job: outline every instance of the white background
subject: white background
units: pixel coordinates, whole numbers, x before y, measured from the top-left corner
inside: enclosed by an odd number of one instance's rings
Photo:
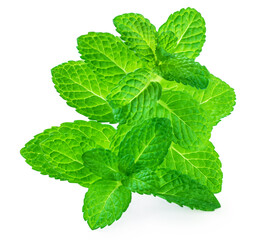
[[[253,128],[252,124],[253,96],[253,79],[252,75],[253,65],[253,36],[252,32],[253,18],[251,0],[234,1],[230,0],[187,0],[145,1],[131,0],[123,1],[95,0],[85,1],[45,0],[41,1],[15,0],[7,0],[0,3],[0,35],[1,78],[0,91],[1,116],[0,147],[1,152],[0,179],[0,239],[7,240],[18,239],[35,240],[46,239],[73,239],[78,240],[87,239],[91,240],[100,239],[195,239],[253,239],[252,229],[253,199],[252,175],[253,168],[252,145]],[[82,217],[82,203],[86,190],[78,185],[57,181],[32,170],[19,153],[20,148],[36,134],[52,126],[57,126],[64,122],[85,118],[66,105],[65,101],[59,97],[51,80],[50,69],[60,63],[80,58],[76,48],[76,37],[91,31],[116,33],[111,19],[122,13],[135,12],[143,14],[158,28],[172,12],[188,6],[196,8],[206,20],[207,32],[207,40],[198,61],[207,67],[212,73],[225,81],[235,89],[237,96],[237,102],[234,112],[215,127],[212,134],[212,140],[223,164],[224,179],[222,192],[216,196],[223,207],[213,212],[193,211],[185,207],[181,208],[176,205],[167,203],[162,199],[134,194],[129,208],[120,220],[102,230],[91,231]]]

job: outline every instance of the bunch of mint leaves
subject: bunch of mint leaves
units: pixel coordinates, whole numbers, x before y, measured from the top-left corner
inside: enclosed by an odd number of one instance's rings
[[[53,82],[61,97],[66,100],[68,105],[75,108],[77,112],[89,118],[91,121],[76,121],[48,129],[34,137],[20,152],[33,169],[52,178],[79,184],[88,189],[84,199],[83,214],[91,229],[102,228],[118,220],[129,205],[132,192],[157,196],[179,205],[206,211],[212,211],[221,206],[213,193],[221,192],[222,178],[221,163],[212,143],[209,141],[212,128],[224,117],[230,114],[235,103],[235,92],[229,85],[213,75],[195,59],[199,54],[205,41],[205,21],[195,9],[187,8],[170,15],[168,19],[158,30],[143,15],[131,13],[118,16],[113,20],[120,37],[107,33],[90,32],[78,38],[78,48],[82,60],[64,63],[52,69]],[[118,123],[117,129],[108,124],[103,124],[100,122]]]

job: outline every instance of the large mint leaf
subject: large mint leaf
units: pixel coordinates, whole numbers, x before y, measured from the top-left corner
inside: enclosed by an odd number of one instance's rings
[[[110,225],[121,217],[122,213],[126,211],[131,200],[131,191],[122,186],[120,182],[113,181],[107,180],[100,180],[93,184],[92,184],[85,196],[83,209],[83,213],[84,218],[88,223],[91,229],[103,228],[108,225]]]
[[[51,134],[59,132],[57,127],[53,127],[50,129],[48,129],[41,133],[37,135],[31,140],[22,148],[20,152],[22,156],[26,159],[26,162],[31,166],[33,170],[39,171],[40,173],[44,175],[48,175],[51,177],[56,179],[67,180],[66,178],[62,177],[60,173],[55,170],[51,166],[46,158],[40,146],[40,143],[47,139]]]
[[[143,68],[135,71],[126,75],[112,91],[107,97],[107,100],[110,104],[112,106],[115,117],[120,123],[129,123],[133,124],[150,116],[154,110],[156,106],[157,100],[160,98],[162,89],[158,81],[161,78],[147,69]]]
[[[86,35],[80,36],[78,39],[78,49],[81,55],[81,58],[85,60],[94,69],[101,79],[107,85],[109,90],[116,86],[119,81],[124,75],[137,69],[142,67],[143,65],[142,61],[117,37],[111,34],[107,33],[99,33],[91,32]]]
[[[180,11],[176,12],[169,16],[168,20],[158,29],[159,37],[165,32],[170,31],[174,33],[177,38],[176,44],[172,50],[171,48],[171,52],[179,54],[180,56],[184,56],[195,59],[198,56],[202,49],[203,45],[205,41],[205,34],[206,30],[205,26],[205,22],[200,13],[195,10],[196,9],[190,8],[185,9],[181,9]]]
[[[96,146],[95,142],[81,135],[74,135],[67,133],[62,133],[58,132],[51,135],[45,140],[40,143],[41,149],[45,158],[48,162],[48,165],[59,173],[64,177],[70,182],[78,183],[83,186],[87,186],[99,178],[90,171],[87,167],[83,165],[82,154],[86,151],[95,147]]]
[[[174,81],[178,82],[195,87],[199,89],[205,89],[208,85],[210,74],[206,67],[201,65],[193,60],[185,57],[179,57],[175,55],[169,54],[166,60],[161,63],[158,67],[163,78],[164,78],[169,81]]]
[[[114,122],[114,119],[111,107],[109,105],[104,98],[109,94],[108,88],[91,69],[85,62],[81,61],[70,61],[70,62],[62,64],[52,69],[52,73],[53,81],[57,90],[62,98],[66,100],[68,105],[72,107],[76,108],[76,111],[88,117],[89,119],[104,122]]]
[[[140,194],[150,194],[154,193],[159,185],[159,179],[155,172],[152,171],[148,169],[135,173],[131,174],[128,178],[122,181],[122,184],[132,191],[132,192],[136,192]]]
[[[191,178],[176,171],[165,169],[160,169],[157,173],[160,178],[160,187],[154,195],[163,198],[169,202],[173,202],[181,206],[187,206],[193,209],[197,209],[207,211],[212,211],[220,207],[219,203],[215,196],[209,191],[207,187],[200,184],[196,181],[191,179]]]
[[[161,83],[164,90],[181,91],[185,92],[189,94],[197,101],[198,101],[203,111],[206,115],[206,119],[211,127],[216,125],[223,117],[225,117],[231,113],[235,104],[235,100],[236,98],[235,93],[233,88],[232,88],[226,83],[220,79],[210,74],[208,87],[205,89],[198,89],[188,86],[175,82],[163,80]]]
[[[128,14],[123,14],[116,17],[113,21],[117,31],[121,34],[121,38],[124,40],[126,45],[132,50],[136,52],[137,56],[146,61],[150,62],[154,64],[156,59],[155,51],[156,47],[156,36],[157,34],[155,26],[151,24],[149,20],[145,18],[140,14],[132,13],[126,13]]]
[[[172,91],[168,90],[163,92],[161,99],[158,101],[158,105],[156,115],[158,117],[165,117],[170,119],[174,136],[174,142],[178,144],[183,147],[188,148],[193,146],[197,146],[208,140],[210,137],[210,132],[208,132],[208,128],[206,126],[206,121],[203,115],[199,105],[189,94],[178,91]]]
[[[90,184],[99,179],[99,177],[95,175],[85,167],[79,164],[82,159],[80,159],[80,155],[94,147],[103,147],[108,148],[110,144],[110,140],[115,133],[115,129],[108,125],[105,125],[95,122],[76,121],[72,123],[64,123],[59,127],[53,127],[44,131],[44,132],[37,135],[21,149],[21,155],[25,158],[27,163],[32,166],[33,169],[44,175],[49,175],[50,177],[79,184],[86,187]],[[67,165],[63,165],[67,162],[76,167],[74,171]],[[74,172],[78,170],[78,175]]]
[[[94,149],[88,151],[83,154],[82,157],[84,166],[88,167],[93,173],[103,178],[103,179],[116,180],[121,180],[123,176],[122,175],[119,171],[118,166],[119,161],[118,160],[117,156],[109,150],[107,149],[98,148],[94,148]]]
[[[33,169],[38,171],[45,175],[64,181],[68,181],[72,183],[77,183],[85,187],[87,187],[92,183],[98,180],[99,178],[82,165],[82,162],[80,162],[80,154],[94,147],[95,143],[91,140],[87,139],[83,136],[79,135],[65,134],[50,129],[38,135],[32,140],[26,144],[25,148],[21,149],[21,155],[25,158],[27,163],[32,166]]]
[[[172,140],[172,136],[170,122],[167,118],[154,118],[147,120],[131,129],[132,130],[127,133],[120,145],[118,155],[120,159],[124,159],[124,157],[128,155],[132,155],[134,159],[133,165],[131,170],[127,169],[125,170],[131,172],[136,172],[148,168],[154,168],[160,164],[163,160],[167,153]]]
[[[218,155],[214,149],[214,147],[211,142],[207,142],[207,144],[203,146],[199,149],[185,149],[176,144],[171,144],[167,155],[164,161],[161,166],[162,167],[167,168],[172,170],[176,170],[184,174],[186,174],[193,179],[197,181],[201,184],[207,186],[210,191],[216,193],[221,192],[222,178],[221,163]]]

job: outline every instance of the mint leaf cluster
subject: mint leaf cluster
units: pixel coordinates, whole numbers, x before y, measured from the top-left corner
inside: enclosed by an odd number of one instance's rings
[[[83,215],[91,229],[103,228],[119,219],[131,201],[131,193],[151,194],[182,206],[211,212],[221,206],[214,195],[221,191],[222,179],[221,163],[213,145],[209,140],[212,129],[224,117],[230,114],[235,103],[235,92],[230,86],[210,73],[206,67],[194,60],[200,53],[206,37],[205,21],[195,9],[187,8],[174,13],[167,20],[158,30],[143,15],[131,13],[118,16],[113,20],[120,37],[107,33],[90,32],[78,38],[78,48],[82,60],[64,63],[52,69],[52,78],[56,89],[69,106],[74,107],[76,111],[90,119],[90,121],[77,121],[48,129],[37,135],[20,151],[27,163],[42,174],[60,180],[78,184],[89,189],[84,197]],[[117,129],[104,122],[113,124],[118,123]]]

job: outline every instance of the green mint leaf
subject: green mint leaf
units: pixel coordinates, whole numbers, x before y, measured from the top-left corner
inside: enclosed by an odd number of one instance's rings
[[[125,41],[125,43],[131,50],[135,51],[138,56],[148,62],[155,63],[156,57],[155,53],[156,45],[156,36],[157,34],[155,26],[151,24],[149,20],[145,18],[140,14],[130,13],[126,14],[123,14],[116,17],[113,21],[117,31],[121,34],[121,38]]]
[[[120,108],[117,108],[113,109],[114,115],[116,120],[121,124],[135,125],[153,116],[157,105],[157,100],[160,98],[162,89],[159,83],[155,82],[156,83],[152,82],[147,88],[146,90],[141,93],[138,97],[134,99],[131,103],[124,106]]]
[[[125,136],[133,127],[132,125],[123,124],[119,124],[115,133],[112,137],[111,142],[109,149],[116,154],[118,154],[120,144],[124,138]]]
[[[191,96],[185,93],[178,91],[164,91],[161,98],[158,102],[156,117],[166,117],[171,121],[174,138],[173,141],[183,147],[188,148],[193,146],[197,146],[202,144],[210,138],[210,132],[208,132],[208,128],[206,126],[206,121],[203,115],[199,105]]]
[[[162,167],[181,172],[182,174],[186,174],[193,179],[197,181],[201,184],[207,186],[210,191],[216,193],[221,192],[222,179],[223,175],[221,169],[221,163],[218,154],[215,152],[214,147],[210,141],[199,149],[185,149],[175,144],[171,144],[167,155],[164,161],[161,166]]]
[[[83,210],[83,217],[88,223],[91,229],[103,228],[108,225],[111,225],[114,221],[118,220],[128,207],[131,200],[131,191],[122,186],[120,182],[113,181],[107,180],[100,180],[92,184],[85,196]]]
[[[73,183],[77,183],[87,188],[90,184],[99,179],[99,177],[92,173],[86,167],[79,165],[80,161],[84,162],[80,159],[80,155],[92,148],[97,147],[101,147],[108,148],[110,144],[110,140],[115,133],[115,129],[109,125],[105,125],[95,122],[76,121],[72,123],[64,123],[59,127],[53,127],[44,131],[43,133],[37,135],[21,149],[21,155],[25,158],[27,163],[32,166],[34,170],[38,171],[42,174],[57,179],[68,181]],[[75,168],[71,169],[71,165],[80,166]],[[66,162],[70,163],[69,167],[66,163]]]
[[[78,183],[83,186],[87,186],[96,180],[100,178],[96,176],[85,166],[83,166],[82,158],[82,154],[86,151],[96,146],[95,142],[92,141],[81,135],[66,134],[58,132],[50,136],[40,144],[42,151],[50,166],[58,172],[70,182]]]
[[[95,71],[108,87],[109,90],[116,86],[119,81],[124,75],[137,69],[142,67],[143,65],[142,61],[118,38],[108,33],[99,33],[91,32],[86,35],[80,36],[78,39],[78,49],[81,55],[81,58],[85,60]]]
[[[170,31],[174,33],[177,38],[176,46],[169,52],[179,54],[179,55],[194,59],[198,56],[202,49],[203,45],[205,41],[205,34],[206,30],[205,26],[205,22],[200,13],[195,10],[196,9],[190,8],[185,9],[181,9],[180,11],[176,12],[169,16],[168,20],[160,27],[158,31],[159,37],[165,32]]]
[[[154,195],[162,198],[166,200],[171,203],[172,201],[180,206],[187,206],[193,209],[197,209],[207,211],[212,211],[220,207],[219,203],[215,196],[208,189],[208,188],[198,183],[197,181],[193,180],[186,175],[184,175],[176,171],[166,169],[162,169],[156,172],[161,179],[160,186],[161,186]]]
[[[140,68],[142,69],[138,69],[133,72],[128,74],[124,77],[121,80],[118,84],[111,92],[107,97],[107,100],[113,108],[116,108],[124,106],[130,103],[140,96],[139,95],[147,89],[149,85],[153,82],[159,81],[158,76],[153,73],[149,70],[144,68]]]
[[[162,48],[169,53],[171,49],[175,48],[175,46],[177,42],[178,39],[177,38],[173,32],[169,31],[165,32],[162,32],[159,36],[158,43],[157,45]]]
[[[126,155],[125,155],[119,159],[119,170],[127,176],[129,176],[129,173],[134,172],[136,170],[135,167],[135,159],[133,155],[132,154],[128,154]]]
[[[122,184],[133,192],[136,192],[140,194],[149,194],[147,195],[154,193],[159,186],[159,179],[156,174],[156,173],[148,169],[135,173],[131,174],[128,178],[122,181]]]
[[[174,33],[170,31],[166,31],[168,32],[162,32],[159,36],[158,40],[157,41],[156,54],[159,60],[163,61],[164,60],[169,56],[169,53],[173,52],[172,50],[176,47],[177,43],[177,39],[178,40]]]
[[[214,126],[223,118],[229,115],[233,110],[235,103],[236,96],[235,95],[234,89],[232,88],[227,84],[218,78],[215,77],[211,75],[210,77],[208,89],[205,90],[207,91],[202,91],[202,96],[200,96],[200,92],[199,91],[198,98],[198,99],[202,108],[206,114],[208,120],[212,126]]]
[[[57,127],[53,127],[50,129],[48,129],[44,131],[44,132],[37,135],[31,140],[22,148],[20,152],[22,156],[26,159],[26,162],[31,166],[33,170],[39,171],[40,173],[44,175],[48,175],[53,178],[63,180],[69,180],[64,177],[58,172],[52,168],[45,156],[40,146],[40,143],[47,139],[51,134],[56,133],[58,132]]]
[[[136,172],[148,168],[152,169],[156,167],[161,164],[168,151],[170,145],[172,140],[172,136],[170,122],[167,118],[154,118],[145,121],[139,125],[133,127],[131,131],[128,132],[121,143],[119,147],[119,151],[118,155],[120,160],[127,155],[132,155],[134,158],[134,165],[131,172],[135,171]]]
[[[81,164],[80,159],[80,154],[86,151],[90,148],[93,148],[95,143],[91,140],[79,135],[65,134],[48,130],[43,133],[38,135],[32,140],[26,144],[25,148],[21,149],[21,155],[25,158],[27,163],[32,166],[33,169],[38,171],[42,174],[51,177],[72,183],[77,183],[82,186],[87,187],[91,184],[100,178],[95,175],[88,169]]]
[[[80,133],[84,135],[85,137],[94,141],[98,147],[105,148],[109,148],[111,141],[112,138],[116,131],[111,125],[103,124],[96,122],[92,121],[86,122],[88,121],[76,120],[78,121],[64,123],[58,128],[60,132],[66,133],[69,132],[73,134],[77,134]]]
[[[115,119],[121,123],[127,123],[132,125],[145,118],[150,116],[156,106],[157,100],[160,98],[162,89],[158,81],[161,78],[147,69],[143,68],[135,71],[126,75],[112,91],[107,97],[107,100],[112,107],[115,115]]]
[[[120,80],[118,86],[113,89],[111,93],[107,96],[107,100],[112,107],[116,118],[120,123],[124,123],[133,124],[150,116],[152,112],[153,112],[157,102],[161,95],[162,89],[159,83],[160,77],[148,69],[142,68],[128,74]]]
[[[230,86],[220,79],[210,74],[208,87],[205,89],[198,89],[178,83],[164,80],[161,83],[164,90],[169,89],[175,91],[181,91],[185,92],[189,94],[197,101],[198,101],[208,121],[208,123],[211,127],[216,125],[221,119],[229,115],[233,110],[235,103],[236,96],[235,95],[234,89],[230,87]]]
[[[185,57],[179,57],[175,55],[170,54],[165,61],[161,63],[158,68],[159,68],[162,77],[169,81],[174,81],[183,83],[183,84],[192,86],[197,88],[204,89],[208,86],[208,85],[210,74],[206,67],[201,65],[193,60]]]
[[[123,176],[119,171],[118,166],[118,161],[119,163],[117,156],[109,150],[100,148],[95,148],[84,153],[82,156],[84,166],[88,167],[93,173],[103,178],[103,179],[116,180],[120,180],[124,177]]]
[[[109,92],[107,87],[90,68],[85,62],[81,61],[73,62],[75,61],[70,61],[70,62],[62,64],[52,69],[52,73],[53,81],[57,90],[62,98],[66,100],[68,105],[72,107],[76,108],[76,111],[86,116],[92,120],[96,120],[102,122],[114,122],[114,119],[111,107],[108,104],[105,99]]]

